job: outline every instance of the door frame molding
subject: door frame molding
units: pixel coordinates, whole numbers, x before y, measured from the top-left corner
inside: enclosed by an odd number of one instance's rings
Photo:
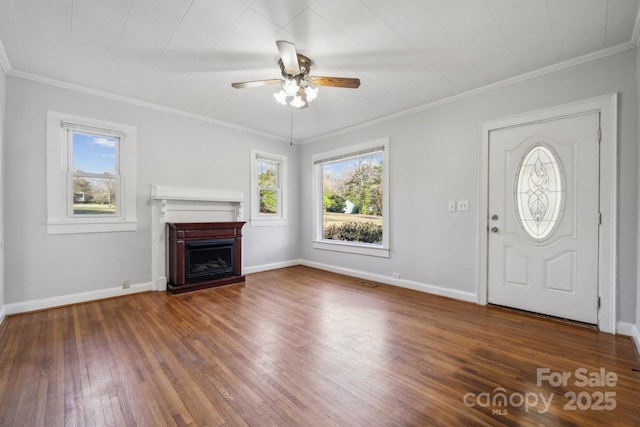
[[[600,331],[616,334],[616,303],[617,217],[617,92],[606,95],[484,122],[480,126],[479,176],[478,225],[478,264],[477,304],[488,305],[488,234],[489,222],[488,201],[489,179],[489,131],[510,127],[537,123],[559,118],[593,112],[599,112],[601,125],[600,162],[600,195],[599,200],[602,219],[599,231],[598,266],[598,294],[601,304],[598,313],[598,327]]]

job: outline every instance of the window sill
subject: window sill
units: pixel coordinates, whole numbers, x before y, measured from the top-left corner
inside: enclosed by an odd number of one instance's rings
[[[53,222],[47,223],[47,234],[64,234],[87,233],[116,232],[129,231],[137,231],[137,221],[115,221],[85,222]]]
[[[357,254],[379,257],[388,258],[390,257],[390,249],[372,245],[364,244],[359,244],[336,241],[324,240],[313,241],[313,248],[318,249]]]

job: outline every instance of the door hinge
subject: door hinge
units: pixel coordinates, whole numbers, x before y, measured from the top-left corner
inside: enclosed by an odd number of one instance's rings
[[[602,136],[602,132],[601,128],[598,128],[597,133],[597,139],[600,144]]]
[[[598,213],[598,225],[601,225],[602,223],[602,214],[600,213]]]
[[[602,308],[601,307],[601,299],[602,298],[598,297],[597,304],[598,309]]]

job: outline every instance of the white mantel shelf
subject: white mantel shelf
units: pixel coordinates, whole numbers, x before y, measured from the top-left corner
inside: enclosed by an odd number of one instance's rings
[[[207,188],[201,187],[186,187],[157,185],[151,185],[151,199],[156,200],[197,201],[214,202],[222,202],[245,203],[243,193],[238,191]]]

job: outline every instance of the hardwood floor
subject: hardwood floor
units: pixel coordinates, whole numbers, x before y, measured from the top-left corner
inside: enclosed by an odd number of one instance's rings
[[[303,267],[294,267],[247,276],[245,284],[175,295],[153,292],[8,317],[0,328],[0,425],[7,426],[126,425],[155,426],[245,426],[329,426],[522,425],[640,425],[640,371],[640,359],[630,339],[521,313],[452,300],[385,285],[367,287],[359,280]],[[604,368],[607,382],[581,387],[583,376],[598,377]],[[554,382],[563,371],[571,374],[564,385]],[[548,368],[548,375],[538,384],[538,368]]]

